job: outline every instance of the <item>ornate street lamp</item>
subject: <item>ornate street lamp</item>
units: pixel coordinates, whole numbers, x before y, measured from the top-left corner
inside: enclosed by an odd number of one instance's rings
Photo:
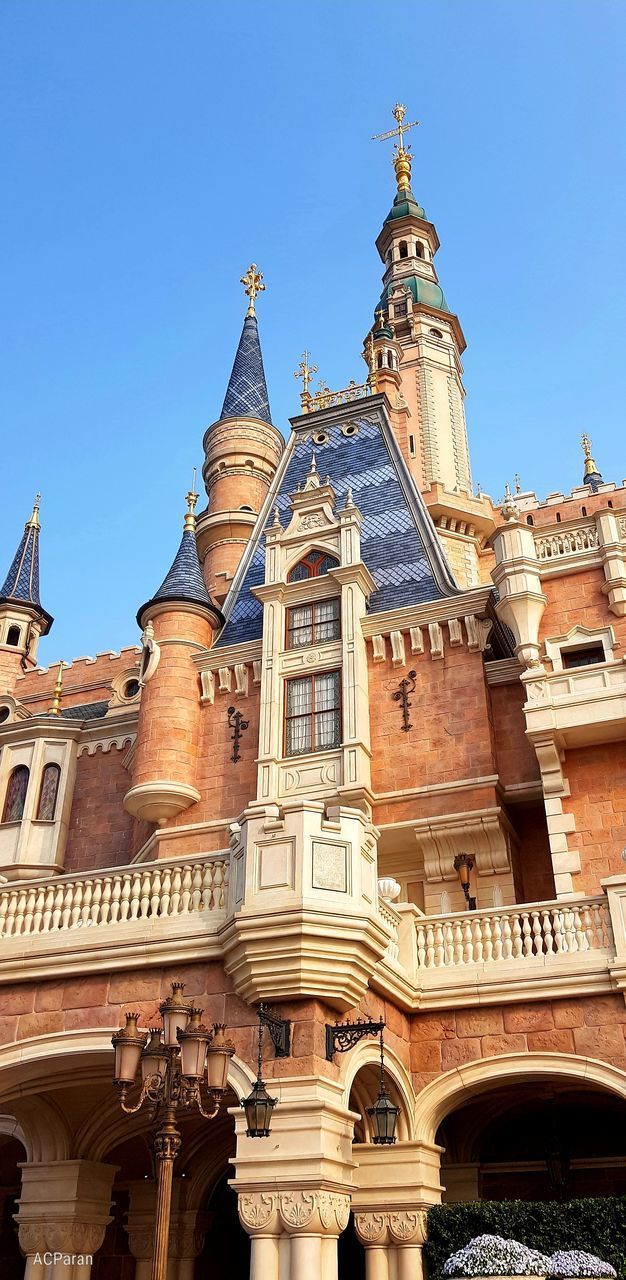
[[[138,1029],[138,1013],[126,1014],[126,1025],[112,1036],[115,1053],[114,1083],[120,1092],[120,1104],[125,1114],[136,1114],[146,1101],[155,1108],[158,1124],[154,1144],[157,1166],[157,1192],[151,1280],[166,1280],[173,1171],[173,1164],[181,1145],[180,1131],[177,1122],[178,1109],[195,1107],[205,1119],[212,1119],[218,1114],[220,1101],[226,1090],[229,1062],[235,1051],[235,1045],[226,1038],[224,1024],[215,1024],[212,1032],[202,1022],[202,1010],[187,1004],[183,997],[184,983],[173,983],[171,994],[160,1005],[161,1027],[151,1028],[149,1034]],[[137,1103],[130,1105],[126,1100],[129,1088],[135,1081],[141,1063],[141,1088]],[[208,1109],[204,1106],[203,1085],[208,1095]]]
[[[471,855],[462,852],[455,856],[453,866],[458,875],[466,902],[469,910],[476,910],[476,898],[470,895],[470,873],[474,866],[474,860]]]
[[[270,1097],[262,1077],[262,1044],[263,1030],[266,1023],[266,1012],[262,1003],[259,1009],[258,1038],[257,1078],[253,1086],[251,1094],[247,1098],[243,1099],[241,1104],[245,1111],[247,1124],[246,1137],[269,1137],[272,1113],[278,1099]]]
[[[388,1094],[386,1087],[384,1067],[384,1052],[383,1031],[381,1027],[380,1034],[380,1084],[378,1097],[374,1105],[366,1110],[372,1120],[374,1132],[373,1142],[377,1145],[393,1145],[396,1140],[395,1132],[399,1113],[399,1108],[393,1104]]]

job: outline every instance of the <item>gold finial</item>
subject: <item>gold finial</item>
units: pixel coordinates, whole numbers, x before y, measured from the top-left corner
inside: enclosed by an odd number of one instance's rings
[[[515,489],[516,494],[519,494],[521,491],[521,482],[519,474],[515,473],[514,477]]]
[[[373,336],[373,329],[368,336],[365,345],[364,353],[368,366],[368,381],[372,394],[376,394],[377,390],[377,375]]]
[[[63,672],[65,664],[63,660],[60,661],[58,675],[54,687],[52,704],[49,710],[49,714],[57,716],[60,714],[61,706],[63,682]]]
[[[409,188],[411,179],[411,152],[410,145],[405,148],[404,143],[404,134],[411,128],[419,125],[419,121],[404,123],[407,108],[402,104],[396,103],[392,113],[397,123],[397,128],[378,135],[374,135],[372,140],[386,140],[397,137],[398,141],[395,143],[393,161],[396,173],[397,185],[399,191]]]
[[[198,495],[196,491],[196,469],[194,466],[193,473],[192,486],[190,490],[186,495],[187,509],[184,519],[184,528],[195,531],[196,526],[195,507],[198,501]]]
[[[381,307],[374,313],[378,320],[378,328],[379,330],[383,328],[385,324],[385,313],[382,307]]]
[[[505,520],[510,523],[518,521],[519,515],[519,509],[512,496],[508,480],[505,485],[505,496],[501,508],[501,512]]]
[[[39,520],[39,509],[41,497],[41,493],[37,492],[31,516],[28,522],[27,521],[28,526],[38,529],[40,527]]]
[[[581,444],[585,457],[584,476],[595,474],[600,474],[596,462],[591,453],[592,443],[587,433],[585,431],[581,437]]]
[[[309,365],[308,361],[310,353],[306,348],[302,355],[298,370],[294,372],[294,377],[302,380],[303,385],[302,394],[307,395],[312,373],[318,372],[318,367],[314,364]]]
[[[249,302],[247,312],[247,316],[255,316],[255,311],[254,302],[256,297],[260,292],[265,291],[266,286],[263,282],[263,273],[259,271],[256,263],[251,263],[245,274],[241,277],[240,281],[244,286],[244,292],[248,296]]]

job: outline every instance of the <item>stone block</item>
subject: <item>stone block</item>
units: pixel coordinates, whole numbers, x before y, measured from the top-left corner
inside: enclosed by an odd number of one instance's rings
[[[501,1033],[504,1029],[502,1012],[498,1009],[470,1009],[468,1010],[458,1010],[456,1014],[456,1025],[457,1035],[461,1037],[481,1037]]]
[[[482,1038],[482,1057],[488,1057],[497,1056],[509,1053],[515,1053],[527,1051],[526,1035],[519,1033],[515,1034],[499,1034],[487,1035]]]
[[[556,1029],[549,1031],[528,1032],[528,1047],[530,1052],[541,1052],[572,1053],[574,1049],[574,1041],[572,1029]]]
[[[444,1071],[481,1058],[481,1039],[466,1039],[459,1040],[447,1040],[443,1042],[441,1047],[442,1055],[442,1067]]]
[[[552,1011],[550,1006],[538,1004],[521,1004],[504,1010],[504,1027],[507,1032],[529,1032],[551,1030],[554,1026]]]
[[[108,980],[99,978],[84,978],[64,984],[64,993],[63,1004],[66,1009],[76,1008],[99,1007],[107,1003],[108,985]]]

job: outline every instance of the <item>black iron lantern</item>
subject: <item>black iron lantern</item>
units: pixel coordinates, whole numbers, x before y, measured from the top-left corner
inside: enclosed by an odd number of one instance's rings
[[[241,1104],[245,1112],[247,1124],[246,1137],[269,1137],[272,1113],[278,1099],[270,1097],[262,1077],[262,1053],[263,1017],[263,1007],[261,1006],[259,1013],[258,1042],[258,1063],[257,1078],[253,1086],[251,1094],[247,1098],[243,1099]]]
[[[381,1028],[380,1035],[380,1084],[379,1093],[375,1104],[366,1110],[368,1115],[372,1120],[374,1133],[373,1142],[377,1145],[393,1145],[396,1140],[395,1132],[399,1113],[399,1108],[393,1104],[386,1090],[384,1070],[384,1054],[383,1033]]]

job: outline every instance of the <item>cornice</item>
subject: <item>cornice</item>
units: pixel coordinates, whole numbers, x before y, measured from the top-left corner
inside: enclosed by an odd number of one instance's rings
[[[262,638],[235,645],[224,646],[220,648],[202,649],[192,657],[192,661],[198,670],[217,670],[221,667],[228,667],[237,664],[248,664],[262,659]]]
[[[493,591],[492,585],[485,585],[441,599],[381,613],[370,614],[362,620],[363,635],[369,637],[379,634],[387,634],[394,630],[407,630],[411,627],[468,616],[482,616]]]

